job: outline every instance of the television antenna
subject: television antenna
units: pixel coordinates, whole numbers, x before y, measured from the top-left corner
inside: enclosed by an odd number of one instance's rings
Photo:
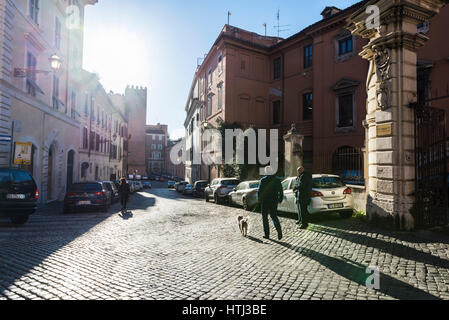
[[[283,32],[289,31],[291,29],[284,29],[282,28],[290,27],[290,25],[280,25],[280,9],[278,9],[277,16],[277,26],[274,26],[275,30],[276,28],[277,30],[278,37],[280,37],[280,33]]]

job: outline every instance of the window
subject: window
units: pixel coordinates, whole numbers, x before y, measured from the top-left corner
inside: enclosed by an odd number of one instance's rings
[[[152,150],[156,150],[156,144],[152,144]]]
[[[210,88],[212,84],[213,79],[212,74],[212,68],[210,68],[208,72],[208,87]]]
[[[246,62],[247,61],[243,60],[241,62],[241,71],[245,71],[246,67]]]
[[[273,65],[274,69],[273,73],[274,79],[279,79],[281,76],[281,57],[274,59]]]
[[[221,53],[218,58],[218,70],[219,74],[221,74],[223,70],[222,55]]]
[[[29,15],[32,20],[37,24],[38,24],[39,5],[39,0],[29,0]]]
[[[339,41],[339,54],[340,56],[343,55],[350,53],[353,51],[353,39],[351,35],[350,37],[348,37]]]
[[[52,101],[52,105],[54,109],[58,110],[60,102],[59,101],[59,78],[57,75],[53,75],[53,84]]]
[[[55,16],[55,32],[54,39],[55,47],[58,49],[60,49],[61,41],[61,23],[57,16],[56,18]]]
[[[304,48],[304,69],[309,68],[313,66],[313,45],[309,45],[305,47]]]
[[[83,139],[82,137],[83,145],[83,149],[86,150],[88,149],[88,130],[85,126],[83,129]]]
[[[26,87],[27,93],[33,96],[36,96],[36,88],[34,84],[35,84],[36,78],[36,74],[31,72],[32,73],[27,73],[26,82]],[[26,68],[31,70],[35,70],[37,66],[37,60],[35,56],[29,52],[27,52],[27,55]]]
[[[346,94],[338,96],[338,125],[337,123],[338,128],[353,127],[354,122],[353,115],[353,95],[351,92],[350,94]]]
[[[74,120],[76,118],[77,112],[77,98],[76,93],[73,89],[71,92],[71,100],[70,98],[71,104],[71,116]]]
[[[218,109],[221,109],[222,107],[222,101],[223,89],[222,91],[223,87],[223,84],[221,83],[217,86],[218,90]]]
[[[303,120],[305,121],[314,119],[313,118],[313,94],[311,93],[307,93],[303,95]]]
[[[280,101],[274,101],[273,104],[273,124],[280,124],[281,120],[280,118],[281,114],[280,109]]]
[[[212,95],[210,95],[208,96],[207,111],[207,116],[210,116],[212,113]]]
[[[95,134],[95,151],[99,152],[100,150],[100,138],[98,134]]]
[[[85,93],[84,109],[84,113],[87,118],[88,115],[88,101],[89,97],[88,93]]]
[[[163,150],[163,145],[161,144],[159,144],[158,147],[159,150]]]

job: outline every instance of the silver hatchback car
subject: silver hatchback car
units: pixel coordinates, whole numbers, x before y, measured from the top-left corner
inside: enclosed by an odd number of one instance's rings
[[[311,197],[311,204],[307,207],[310,214],[337,212],[343,217],[347,218],[352,216],[354,208],[354,202],[351,189],[344,184],[339,176],[335,175],[313,174],[313,185]],[[282,184],[284,192],[284,201],[279,205],[278,209],[285,212],[296,213],[298,212],[295,194],[293,191],[296,181],[296,177],[290,177],[283,181]]]

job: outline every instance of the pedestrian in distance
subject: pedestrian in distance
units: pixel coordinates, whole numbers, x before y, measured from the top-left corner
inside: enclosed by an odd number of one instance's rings
[[[265,167],[265,176],[261,179],[260,184],[258,191],[258,198],[261,205],[264,233],[264,238],[269,240],[270,236],[270,230],[269,225],[268,216],[270,216],[277,231],[279,241],[283,238],[281,225],[279,219],[277,215],[278,204],[282,202],[284,197],[282,185],[280,180],[274,175],[272,175],[272,171],[271,167]]]
[[[293,189],[293,192],[295,192],[296,199],[296,203],[298,208],[298,218],[297,225],[299,225],[300,229],[307,229],[309,222],[309,214],[307,208],[311,202],[311,196],[313,179],[311,174],[305,171],[305,168],[301,166],[297,170],[297,175],[296,184]]]
[[[123,178],[120,180],[119,191],[120,200],[122,207],[121,211],[123,215],[123,213],[126,213],[128,200],[129,200],[130,190],[130,186],[128,182],[127,182],[125,178]]]

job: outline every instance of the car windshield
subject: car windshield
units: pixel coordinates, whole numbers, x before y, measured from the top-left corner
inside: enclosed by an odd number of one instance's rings
[[[239,184],[239,181],[237,180],[223,180],[222,182],[221,180],[221,185],[226,186],[234,186]]]
[[[101,192],[102,190],[102,188],[100,184],[96,184],[95,183],[91,184],[75,184],[70,187],[70,191],[73,192]]]
[[[345,185],[341,180],[340,178],[336,177],[320,177],[322,178],[317,178],[313,179],[313,188],[323,189],[327,189],[344,187]]]
[[[208,183],[206,182],[200,182],[202,183],[197,183],[196,186],[201,188],[202,187],[206,187]]]

